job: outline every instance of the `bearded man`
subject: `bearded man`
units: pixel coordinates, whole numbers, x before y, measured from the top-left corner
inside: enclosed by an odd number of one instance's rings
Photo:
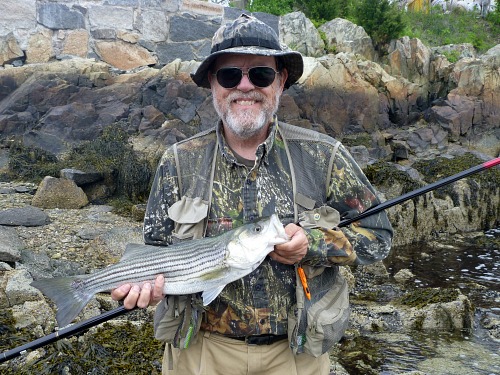
[[[339,265],[374,263],[388,255],[392,237],[392,229],[385,213],[370,216],[341,229],[336,227],[340,217],[352,217],[379,203],[374,190],[361,170],[340,142],[326,135],[279,122],[276,116],[282,92],[300,79],[303,71],[302,55],[282,45],[273,29],[252,16],[242,15],[235,20],[221,27],[213,37],[211,53],[191,76],[198,86],[211,89],[214,106],[220,118],[215,127],[168,148],[159,164],[149,199],[144,222],[144,239],[147,244],[166,246],[176,241],[217,235],[246,223],[277,213],[291,240],[275,247],[258,268],[243,278],[227,285],[208,306],[201,306],[199,295],[163,296],[164,276],[143,285],[123,285],[112,292],[113,299],[123,299],[126,308],[143,307],[158,304],[155,316],[155,337],[166,342],[162,374],[264,374],[311,375],[328,374],[330,370],[328,351],[342,336],[347,326],[349,313],[347,286],[339,271]],[[304,269],[305,279],[300,279],[299,271]]]

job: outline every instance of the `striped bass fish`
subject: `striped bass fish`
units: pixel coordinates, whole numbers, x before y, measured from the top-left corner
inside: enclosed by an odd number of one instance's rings
[[[91,274],[35,280],[31,284],[56,303],[57,309],[56,318],[60,328],[68,325],[81,311],[96,293],[108,291],[126,283],[144,284],[146,282],[154,282],[156,275],[163,274],[165,278],[164,295],[178,295],[202,292],[203,304],[207,305],[215,299],[226,285],[249,274],[258,267],[269,253],[274,250],[274,245],[286,243],[289,239],[277,215],[274,214],[269,218],[244,225],[215,237],[209,237],[176,243],[169,246],[156,246],[141,244],[128,244],[124,254],[119,262]]]

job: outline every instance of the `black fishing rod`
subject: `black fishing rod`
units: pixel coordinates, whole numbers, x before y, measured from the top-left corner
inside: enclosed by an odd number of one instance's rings
[[[391,207],[402,203],[408,200],[415,198],[428,192],[436,189],[471,175],[485,170],[500,164],[500,157],[488,161],[474,167],[437,181],[418,189],[414,190],[396,198],[384,202],[372,207],[353,218],[341,220],[338,227],[344,227],[354,222],[382,211]]]
[[[125,307],[121,306],[120,307],[113,309],[97,316],[75,324],[62,329],[45,336],[23,345],[7,351],[0,354],[0,363],[10,360],[26,353],[30,350],[34,350],[59,340],[84,331],[92,327],[124,314],[133,310],[127,310]]]
[[[29,350],[33,350],[44,346],[63,338],[69,337],[131,311],[121,306],[103,314],[75,324],[21,346],[15,348],[0,354],[0,363],[4,362],[24,354]],[[496,158],[471,168],[412,191],[394,199],[386,201],[365,211],[353,218],[342,220],[337,227],[343,227],[364,218],[406,201],[417,197],[430,191],[446,185],[468,176],[485,170],[500,164],[500,157]]]

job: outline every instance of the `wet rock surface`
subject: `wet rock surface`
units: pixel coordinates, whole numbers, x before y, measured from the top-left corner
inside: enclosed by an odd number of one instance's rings
[[[478,329],[491,341],[498,340],[498,315],[488,307],[474,309],[467,295],[455,288],[431,288],[415,289],[415,275],[407,269],[403,268],[393,276],[384,263],[380,262],[370,266],[344,269],[351,291],[352,310],[350,327],[342,341],[331,353],[333,374],[346,374],[375,373],[385,366],[395,366],[386,356],[392,351],[403,357],[414,351],[421,351],[421,345],[431,339],[430,334],[437,334],[438,340],[449,336],[449,343],[433,344],[433,354],[421,354],[424,368],[433,368],[448,362],[437,354],[445,344],[452,350],[472,350],[467,342],[463,342],[463,332],[473,332]],[[48,334],[55,328],[55,313],[53,304],[37,290],[29,285],[33,279],[87,273],[117,261],[128,242],[141,242],[141,222],[125,218],[115,214],[109,205],[88,205],[80,209],[42,209],[50,221],[38,226],[0,226],[1,229],[8,229],[16,246],[7,245],[17,250],[15,259],[4,254],[0,260],[0,306],[14,316],[16,330],[29,329],[34,335],[30,340]],[[29,207],[37,188],[34,184],[0,183],[0,215],[7,210]],[[105,294],[97,296],[84,310],[77,320],[88,319],[118,305]],[[152,309],[127,316],[128,320],[140,325],[151,323]],[[0,366],[11,371],[29,359],[21,358]],[[45,349],[39,349],[29,357],[35,364],[34,358],[44,359]],[[94,329],[80,338],[78,342],[92,342],[92,334],[98,332]],[[126,320],[118,319],[113,326],[120,330]],[[477,354],[488,359],[488,351],[482,352],[476,347]],[[420,372],[400,370],[396,373],[415,374]],[[489,367],[481,363],[482,368],[494,368],[494,363]],[[415,335],[421,337],[422,342],[415,339]]]

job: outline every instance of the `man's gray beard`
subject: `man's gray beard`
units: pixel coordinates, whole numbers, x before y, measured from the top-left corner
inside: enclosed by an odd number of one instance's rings
[[[240,138],[249,138],[257,134],[267,125],[271,122],[278,108],[281,93],[277,92],[275,99],[275,104],[273,108],[268,108],[271,106],[267,105],[260,111],[259,116],[255,116],[247,112],[234,113],[230,108],[231,99],[227,97],[228,105],[228,109],[227,113],[224,113],[213,96],[213,104],[216,111],[223,122],[232,133]]]

